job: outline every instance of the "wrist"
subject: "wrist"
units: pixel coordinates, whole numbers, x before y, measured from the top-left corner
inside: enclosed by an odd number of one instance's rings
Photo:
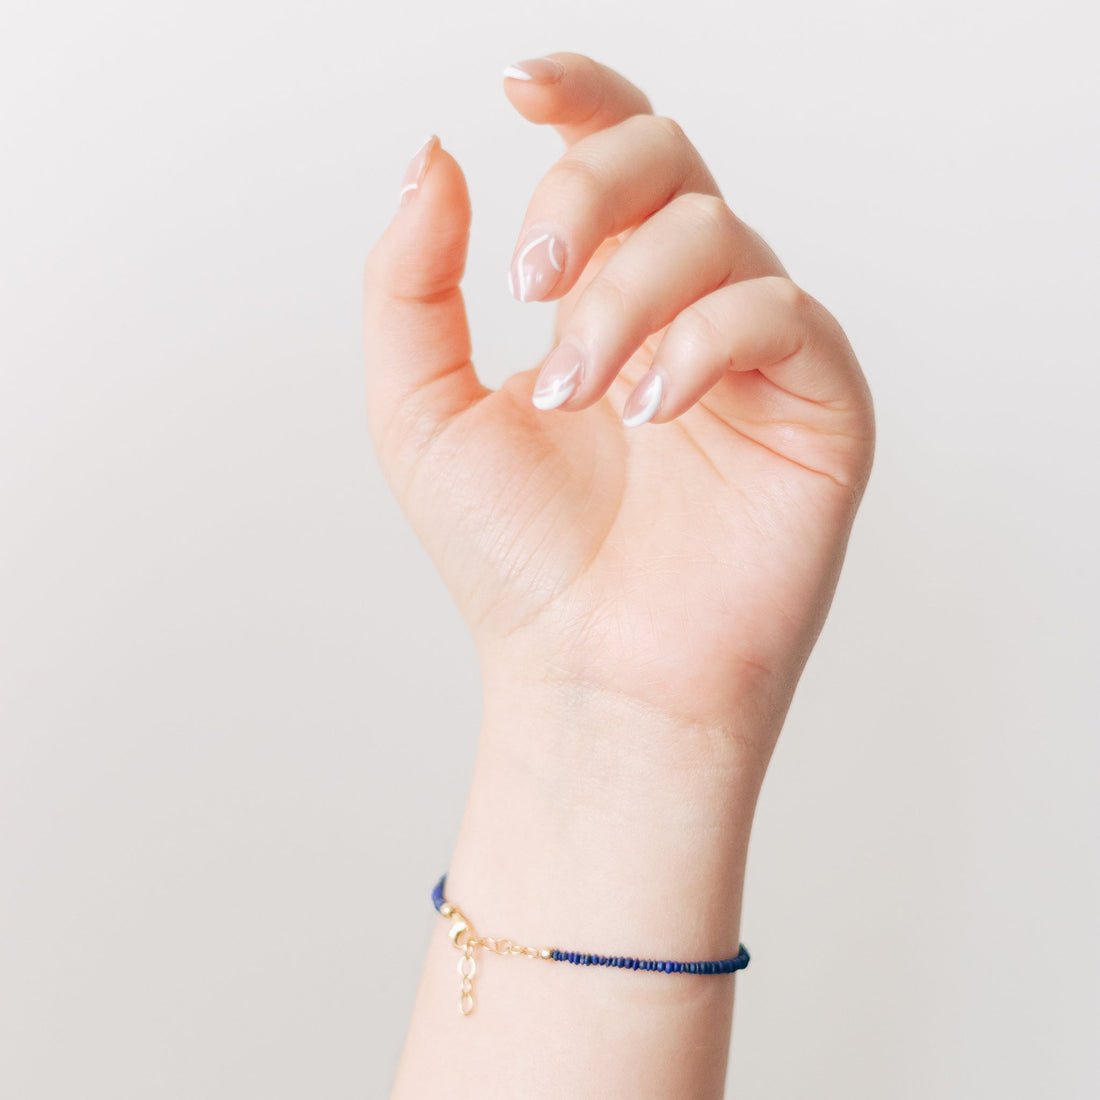
[[[468,912],[482,934],[501,935],[532,944],[647,957],[716,958],[737,952],[742,886],[752,819],[766,761],[744,746],[757,744],[771,729],[745,726],[737,715],[713,724],[687,722],[636,702],[577,684],[536,685],[514,676],[497,690],[486,690],[483,726],[473,781],[448,877],[448,896]]]
[[[584,787],[590,775],[615,771],[624,798],[633,789],[644,800],[655,782],[684,784],[694,790],[760,787],[793,694],[793,688],[766,682],[740,692],[734,698],[710,699],[698,695],[685,707],[639,697],[572,674],[554,679],[541,671],[532,677],[524,668],[488,666],[483,662],[483,703],[478,757],[504,763],[516,771],[536,771],[542,779],[560,775],[560,781]]]

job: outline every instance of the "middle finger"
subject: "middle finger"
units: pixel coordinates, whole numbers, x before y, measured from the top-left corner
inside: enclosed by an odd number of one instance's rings
[[[640,223],[681,193],[694,192],[719,196],[718,187],[702,159],[676,122],[659,116],[637,115],[580,140],[569,149],[540,181],[529,204],[508,276],[513,295],[522,302],[559,298],[574,285],[600,243]]]

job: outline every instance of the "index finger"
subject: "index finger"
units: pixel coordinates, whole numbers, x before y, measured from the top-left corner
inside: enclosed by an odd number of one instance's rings
[[[554,125],[568,147],[588,135],[616,124],[637,114],[652,114],[653,110],[646,95],[618,72],[584,55],[573,53],[554,53],[541,58],[518,62],[504,70],[505,92],[519,113],[531,122]]]

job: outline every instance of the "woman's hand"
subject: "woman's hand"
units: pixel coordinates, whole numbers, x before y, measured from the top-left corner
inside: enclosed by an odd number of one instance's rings
[[[476,379],[460,291],[471,218],[459,166],[433,139],[410,166],[398,212],[367,264],[368,405],[372,437],[389,482],[472,628],[484,674],[485,709],[473,782],[447,878],[448,889],[483,930],[531,944],[661,959],[714,959],[736,953],[747,846],[756,797],[793,689],[829,605],[873,453],[870,393],[843,332],[826,310],[792,283],[769,248],[729,210],[697,152],[673,122],[653,116],[644,95],[615,73],[581,56],[558,53],[505,80],[507,93],[525,118],[555,124],[569,148],[535,190],[508,277],[517,298],[559,301],[555,346],[539,370],[521,370],[492,392]],[[457,1014],[454,947],[440,926],[431,945],[393,1097],[462,1096],[722,1096],[733,1002],[732,977],[649,974],[489,959],[474,1026]]]
[[[791,281],[770,248],[727,207],[699,154],[673,121],[653,115],[645,95],[619,75],[581,55],[560,54],[523,65],[504,90],[524,118],[556,126],[568,148],[534,190],[508,279],[520,300],[559,300],[555,346],[539,370],[521,370],[495,392],[480,385],[470,358],[470,336],[459,286],[466,256],[471,210],[461,170],[433,137],[410,166],[398,212],[369,257],[366,272],[366,332],[369,423],[377,454],[394,492],[453,594],[475,638],[488,688],[520,679],[547,694],[602,693],[689,728],[730,729],[734,716],[770,710],[779,720],[753,723],[748,749],[765,766],[786,705],[830,605],[851,524],[871,469],[874,428],[869,390],[841,327],[822,305]]]

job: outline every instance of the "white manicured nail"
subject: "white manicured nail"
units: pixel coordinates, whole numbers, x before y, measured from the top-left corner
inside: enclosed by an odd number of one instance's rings
[[[526,240],[518,253],[512,266],[512,281],[513,295],[523,302],[541,299],[552,290],[564,268],[564,247],[557,237],[549,233],[540,233],[536,230]]]
[[[623,422],[625,427],[635,427],[648,421],[656,412],[663,396],[663,380],[661,376],[650,369],[628,397],[623,410]]]
[[[406,171],[399,196],[399,203],[404,204],[410,195],[419,188],[424,176],[433,143],[438,143],[438,138],[433,134],[420,147],[414,155]]]
[[[539,410],[549,410],[557,408],[571,397],[578,385],[582,363],[582,358],[575,348],[568,344],[561,344],[549,357],[540,370],[532,396],[532,402]]]
[[[505,68],[502,75],[506,79],[512,79],[539,84],[553,83],[560,79],[564,73],[564,67],[559,63],[547,58],[538,58],[514,63]]]

